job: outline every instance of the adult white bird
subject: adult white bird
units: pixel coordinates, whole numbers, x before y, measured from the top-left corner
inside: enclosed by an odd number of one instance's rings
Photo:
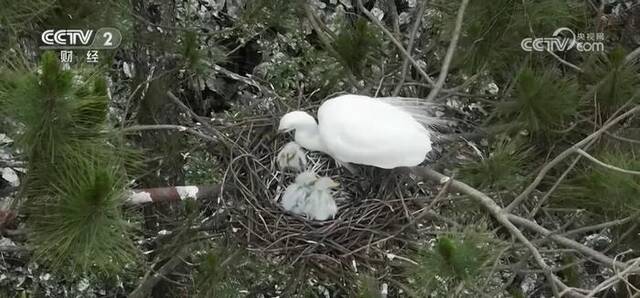
[[[297,172],[301,172],[305,170],[307,166],[307,162],[305,154],[301,147],[297,143],[293,142],[289,142],[280,150],[276,158],[277,163],[279,168],[283,171],[288,169],[293,170]]]
[[[350,163],[368,165],[389,169],[399,167],[410,167],[418,165],[425,159],[428,152],[432,150],[432,136],[429,127],[442,122],[429,115],[429,105],[416,99],[392,97],[379,98],[357,95],[342,95],[323,102],[318,111],[318,124],[309,113],[298,111],[289,112],[282,117],[279,124],[279,131],[288,131],[295,130],[295,142],[307,150],[324,152],[332,157],[340,164],[348,168]]]

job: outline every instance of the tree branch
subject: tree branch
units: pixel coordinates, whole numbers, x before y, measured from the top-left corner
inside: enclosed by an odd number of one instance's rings
[[[442,88],[446,79],[448,72],[455,50],[457,46],[461,30],[465,10],[470,0],[463,0],[458,10],[456,20],[455,27],[453,33],[452,38],[445,56],[438,79],[426,98],[426,101],[429,102],[433,101]]]
[[[638,175],[640,175],[640,171],[629,170],[617,167],[603,162],[597,159],[583,150],[578,148],[575,151],[575,152],[585,157],[595,163],[605,168],[615,171],[627,174]]]
[[[538,173],[533,182],[527,186],[524,191],[513,200],[505,209],[505,211],[511,211],[523,202],[534,189],[541,183],[547,172],[573,153],[578,149],[587,144],[587,143],[603,134],[607,130],[624,119],[640,111],[640,106],[636,106],[628,111],[605,123],[602,127],[579,142],[575,144],[558,155],[552,160],[545,164]]]
[[[509,219],[509,214],[504,211],[500,206],[496,204],[494,200],[478,190],[462,182],[453,179],[435,171],[424,167],[416,167],[413,170],[416,175],[438,182],[453,180],[451,183],[451,188],[458,191],[466,194],[479,203],[503,226],[508,230],[511,235],[525,245],[534,257],[536,262],[544,272],[554,292],[555,296],[559,296],[558,288],[564,292],[568,292],[575,296],[583,296],[574,291],[563,283],[559,278],[552,273],[551,268],[547,265],[539,251]]]

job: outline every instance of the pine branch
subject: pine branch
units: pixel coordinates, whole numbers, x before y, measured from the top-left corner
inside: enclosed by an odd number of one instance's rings
[[[467,194],[480,204],[503,226],[507,229],[512,236],[524,244],[533,256],[537,263],[544,272],[551,286],[555,296],[559,297],[558,290],[567,291],[578,297],[582,296],[564,284],[558,277],[554,275],[549,266],[547,265],[539,251],[509,219],[510,214],[503,209],[492,199],[485,194],[474,188],[462,182],[453,179],[435,171],[424,167],[418,167],[413,169],[416,175],[441,183],[451,180],[451,188],[457,191]]]
[[[627,174],[638,175],[640,175],[640,171],[637,171],[620,168],[603,162],[597,159],[583,150],[579,148],[575,148],[575,152],[585,157],[596,164],[608,169],[619,172]]]
[[[522,203],[535,188],[542,182],[548,171],[557,165],[570,155],[576,152],[576,149],[579,149],[584,146],[592,140],[601,136],[606,131],[622,120],[640,111],[640,106],[637,106],[612,119],[606,123],[599,129],[564,151],[557,156],[542,167],[538,174],[532,183],[505,208],[505,211],[510,212]]]

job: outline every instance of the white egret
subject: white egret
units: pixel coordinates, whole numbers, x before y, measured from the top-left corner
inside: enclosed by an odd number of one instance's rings
[[[301,172],[306,169],[307,164],[307,160],[304,152],[301,147],[297,143],[293,142],[289,142],[280,150],[276,158],[279,168],[283,171],[288,169],[293,170],[297,172]]]
[[[286,114],[280,119],[279,131],[288,131],[295,130],[295,142],[307,150],[324,152],[349,169],[349,163],[368,165],[389,169],[399,167],[410,167],[418,165],[426,158],[426,154],[431,151],[432,137],[429,127],[443,121],[429,116],[429,105],[416,99],[399,98],[395,97],[375,98],[358,95],[343,95],[325,101],[318,110],[318,122],[306,112],[294,111]]]
[[[280,203],[285,210],[298,214],[303,214],[306,199],[313,190],[313,185],[318,179],[317,175],[313,172],[309,171],[305,171],[296,176],[294,183],[288,186],[282,196]]]

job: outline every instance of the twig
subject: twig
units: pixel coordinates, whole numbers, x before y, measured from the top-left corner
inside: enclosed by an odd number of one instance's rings
[[[609,136],[611,136],[610,137],[619,141],[631,143],[636,144],[640,144],[640,140],[633,139],[625,137],[620,136],[607,131],[607,132],[604,133]]]
[[[560,62],[565,65],[581,73],[584,71],[579,67],[563,59],[553,52],[553,51],[548,50],[546,51],[550,54]]]
[[[162,124],[155,125],[136,125],[127,127],[121,130],[125,133],[131,133],[140,131],[161,130],[176,130],[180,132],[186,132],[194,135],[206,140],[213,142],[218,142],[217,138],[204,134],[198,131],[188,127],[180,125]]]
[[[147,273],[140,284],[128,296],[128,298],[145,298],[149,296],[155,285],[163,279],[172,272],[175,268],[183,263],[183,258],[187,256],[191,250],[184,248],[175,255],[164,264],[156,272],[152,269],[149,271]]]
[[[419,4],[420,6],[417,13],[415,17],[416,18],[413,24],[409,37],[407,48],[407,52],[411,55],[413,48],[418,29],[420,28],[420,24],[425,11],[427,6],[424,0]],[[409,59],[406,57],[404,57],[403,62],[401,75],[400,80],[396,86],[392,94],[394,96],[398,96],[406,79],[407,71],[408,73]]]
[[[201,117],[187,106],[176,96],[169,90],[166,94],[170,99],[184,111],[189,114],[192,118],[197,119]],[[215,128],[205,121],[200,122],[203,126],[206,129],[220,140],[223,140],[225,145],[230,145],[226,142],[230,140],[221,132]]]
[[[626,264],[615,260],[607,256],[580,243],[560,235],[554,234],[550,231],[534,222],[513,214],[508,214],[507,216],[510,221],[541,234],[542,235],[548,237],[555,242],[559,244],[576,250],[587,256],[599,261],[613,268],[627,268]]]
[[[464,13],[467,6],[470,0],[463,0],[458,10],[456,20],[455,27],[453,33],[452,38],[445,56],[438,79],[435,84],[435,85],[430,91],[426,99],[427,103],[433,101],[438,94],[442,88],[446,79],[448,72],[455,50],[457,46],[461,30],[464,17]]]
[[[331,41],[329,39],[325,34],[320,25],[311,8],[306,1],[302,5],[306,15],[306,17],[313,29],[316,33],[320,41],[323,45],[327,51],[328,51],[338,60],[340,56],[339,54],[332,45]],[[358,83],[352,73],[347,69],[347,78],[352,86],[357,89],[358,87]]]
[[[634,215],[623,218],[610,221],[594,225],[579,228],[572,230],[567,231],[558,235],[567,236],[576,234],[580,234],[597,230],[600,230],[615,226],[622,225],[627,223],[637,218],[640,213]]]
[[[601,283],[597,286],[590,292],[588,293],[586,297],[593,297],[594,295],[611,287],[618,283],[626,275],[632,272],[633,269],[639,270],[640,268],[638,265],[640,264],[640,259],[636,259],[634,262],[621,272],[617,273]]]
[[[529,213],[528,217],[533,218],[551,196],[555,190],[559,187],[564,180],[577,164],[581,160],[582,156],[578,155],[567,168],[554,183],[550,189],[546,191],[545,195],[539,200]],[[585,150],[595,143],[595,139],[585,145],[584,148]]]
[[[357,0],[358,6],[361,11],[375,24],[376,24],[398,49],[406,59],[410,60],[409,61],[423,78],[432,86],[436,85],[433,80],[426,72],[417,62],[404,47],[382,23],[369,11],[365,8],[361,0]]]
[[[617,167],[603,162],[597,159],[583,150],[576,147],[575,152],[585,157],[595,163],[601,166],[611,170],[617,171],[623,173],[635,175],[640,175],[640,171],[629,170]]]
[[[541,183],[547,172],[573,153],[578,149],[585,145],[593,139],[598,137],[614,125],[631,115],[632,115],[640,110],[640,106],[636,106],[606,123],[602,127],[579,142],[575,144],[558,155],[552,160],[545,164],[538,173],[533,182],[527,186],[524,191],[513,200],[505,209],[505,211],[510,212],[526,199],[531,192]]]
[[[640,47],[638,47],[630,53],[625,57],[625,62],[628,63],[632,63],[636,61],[634,61],[639,55],[640,57]]]

